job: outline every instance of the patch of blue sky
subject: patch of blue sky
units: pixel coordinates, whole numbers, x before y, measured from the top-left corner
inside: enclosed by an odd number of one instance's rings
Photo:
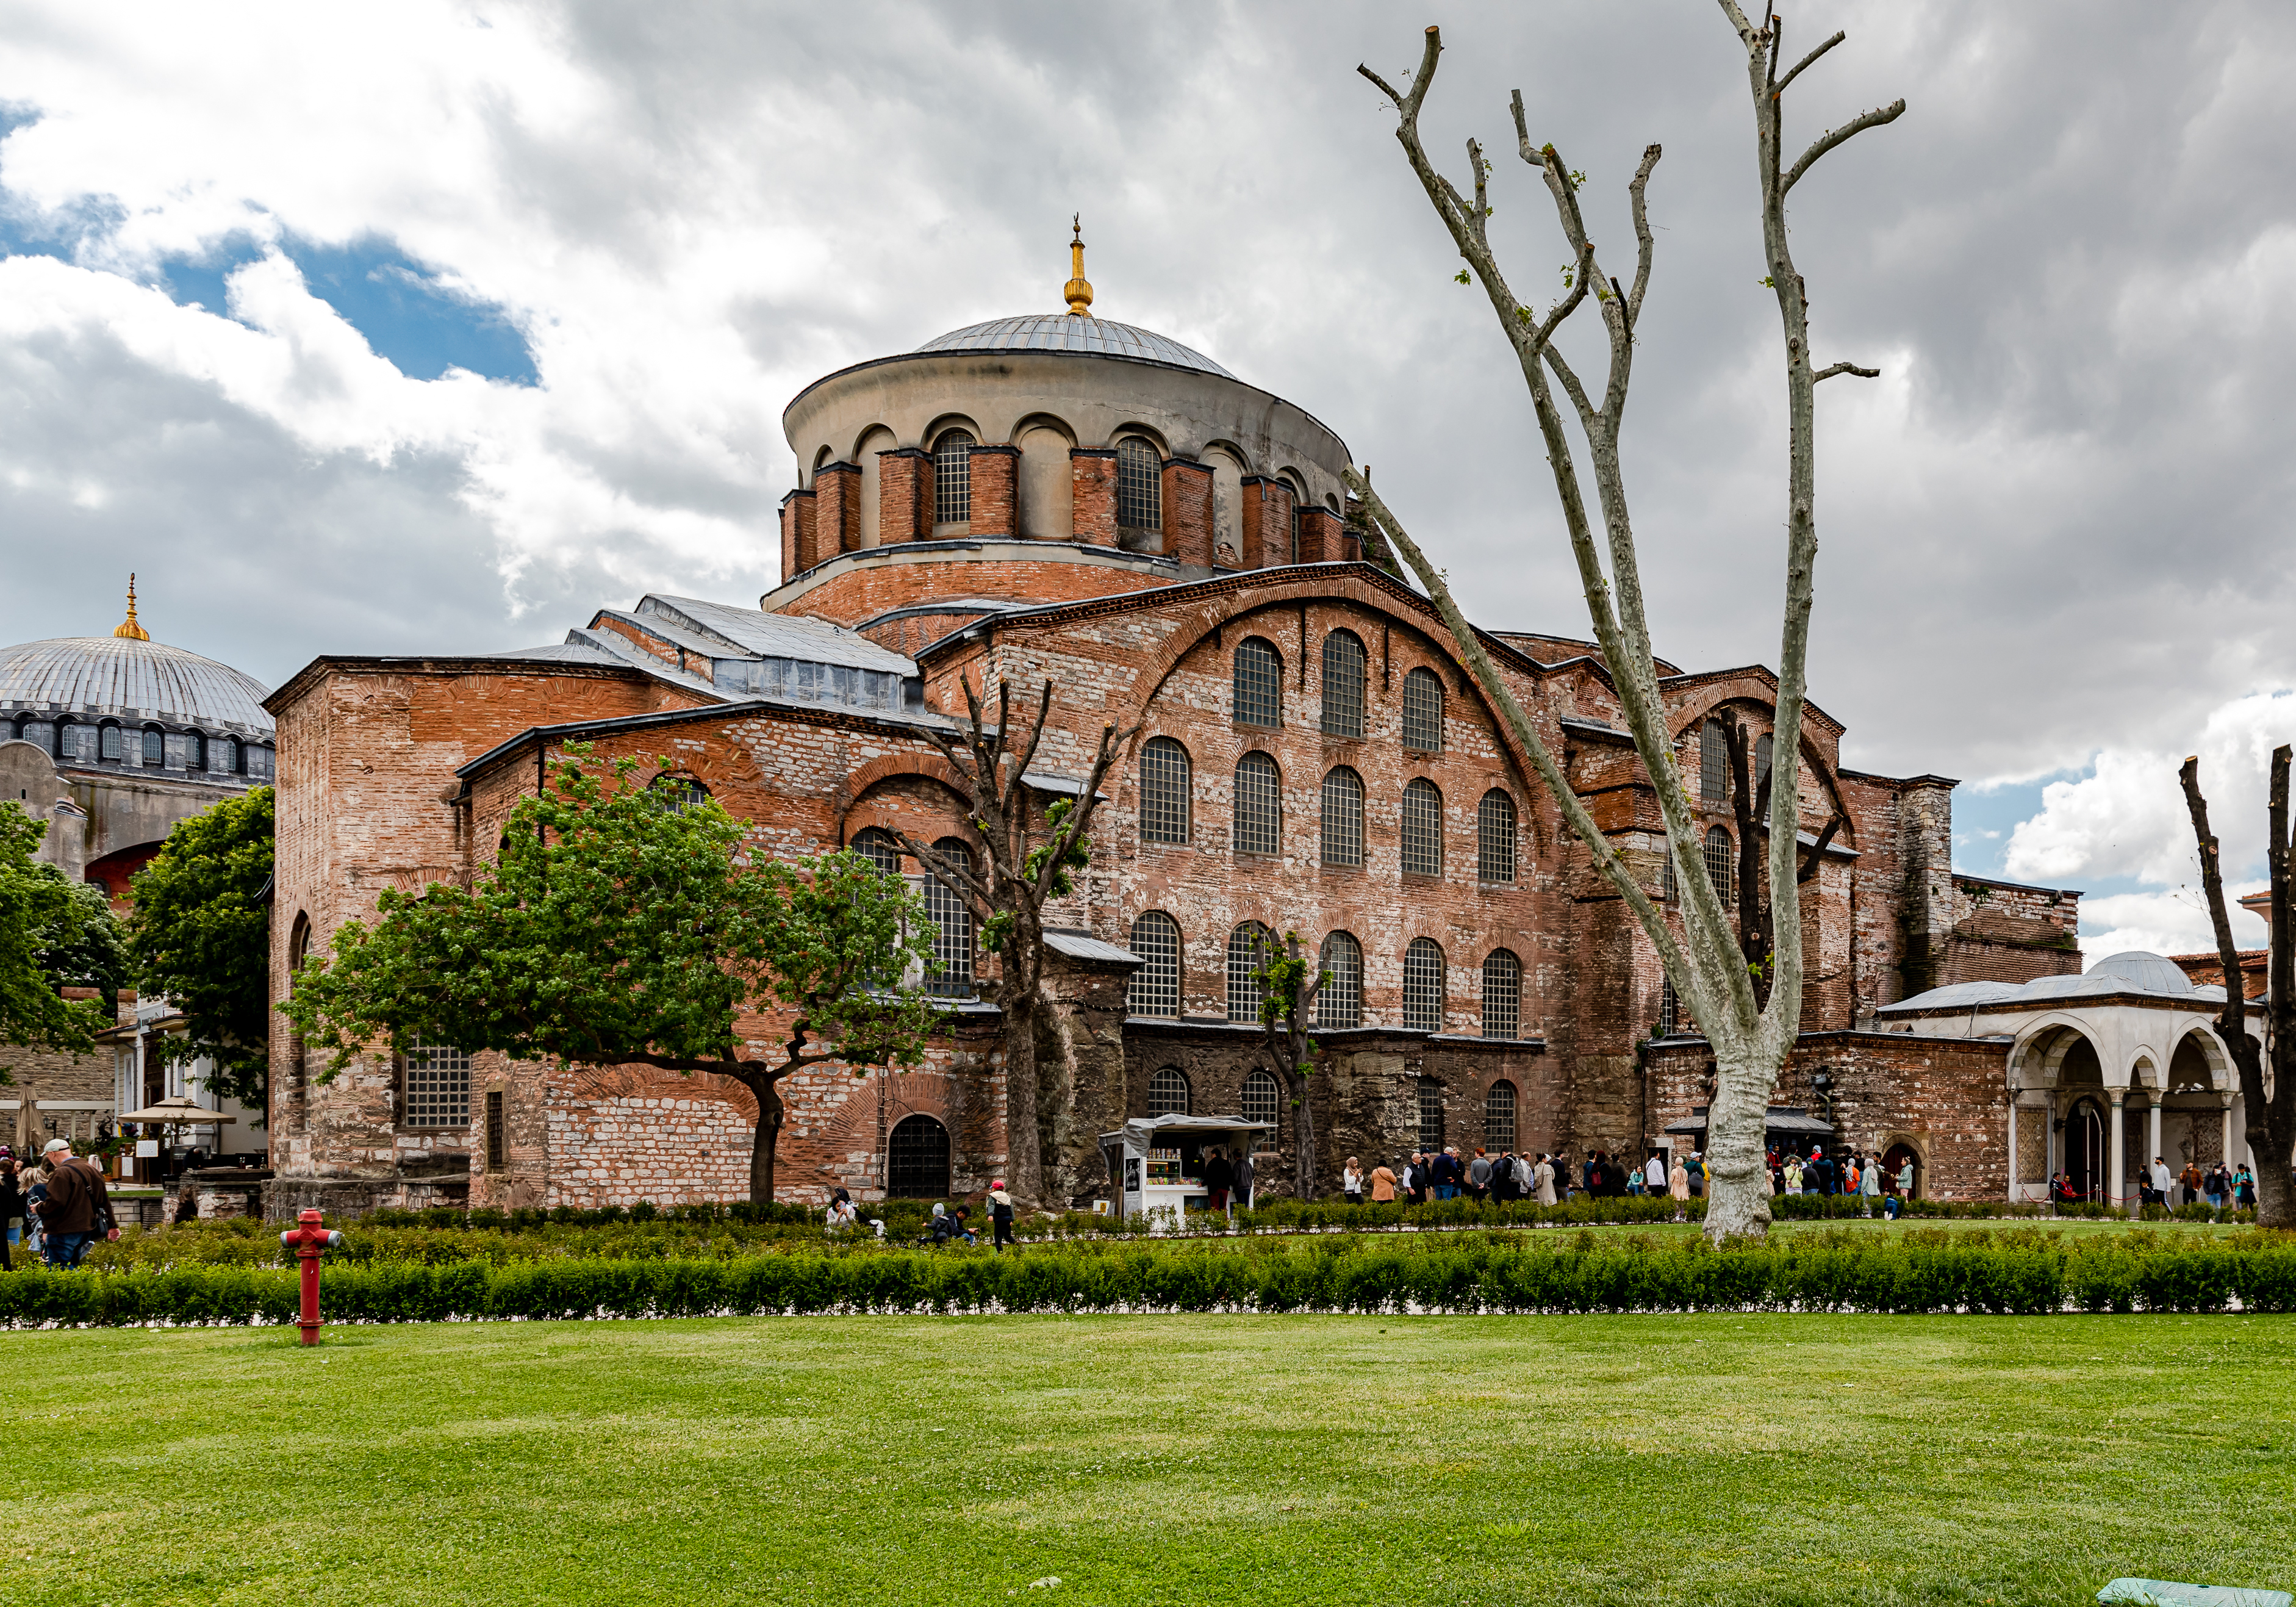
[[[2041,813],[2043,789],[2052,782],[2079,779],[2089,772],[2071,770],[1986,787],[1966,783],[1955,789],[1953,796],[1953,865],[1958,872],[1982,876],[2005,877],[2005,857],[2014,826]]]

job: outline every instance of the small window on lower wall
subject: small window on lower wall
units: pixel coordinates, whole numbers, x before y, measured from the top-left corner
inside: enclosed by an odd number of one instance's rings
[[[488,1091],[485,1097],[485,1167],[489,1173],[504,1170],[506,1146],[504,1127],[504,1095],[500,1090]]]
[[[1496,1154],[1512,1151],[1516,1142],[1517,1089],[1510,1080],[1501,1079],[1493,1083],[1487,1092],[1485,1115],[1485,1147]]]
[[[1419,1149],[1431,1153],[1441,1151],[1445,1146],[1445,1115],[1443,1086],[1434,1078],[1423,1077],[1416,1083]]]
[[[1191,1114],[1191,1087],[1186,1075],[1177,1067],[1168,1066],[1158,1070],[1152,1075],[1148,1090],[1147,1115],[1152,1118],[1171,1114],[1186,1115]]]
[[[1485,1037],[1512,1039],[1520,1037],[1521,968],[1517,955],[1502,948],[1487,956],[1482,967],[1482,1026]]]
[[[416,1042],[405,1054],[401,1083],[401,1126],[425,1128],[468,1127],[470,1121],[470,1083],[472,1058],[467,1051]]]
[[[1242,1092],[1241,1112],[1246,1121],[1278,1124],[1282,1103],[1281,1089],[1274,1075],[1265,1070],[1254,1070],[1246,1077]],[[1271,1131],[1255,1136],[1254,1148],[1274,1148],[1277,1135]]]

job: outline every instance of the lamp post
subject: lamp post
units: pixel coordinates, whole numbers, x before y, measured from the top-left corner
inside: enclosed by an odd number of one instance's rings
[[[294,1250],[300,1261],[300,1342],[306,1346],[317,1345],[322,1321],[319,1302],[321,1258],[325,1250],[341,1246],[341,1234],[323,1228],[323,1213],[313,1208],[299,1214],[299,1227],[281,1233],[282,1248]]]

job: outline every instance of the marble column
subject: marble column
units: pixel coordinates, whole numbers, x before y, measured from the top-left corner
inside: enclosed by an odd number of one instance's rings
[[[2019,1166],[2019,1106],[2016,1094],[2013,1088],[2008,1107],[2007,1138],[2008,1148],[2007,1167],[2008,1199],[2013,1204],[2018,1201],[2020,1190]]]
[[[2140,1164],[2149,1178],[2152,1159],[2164,1155],[2162,1145],[2162,1109],[2159,1097],[2155,1096],[2151,1103],[2148,1114],[2148,1147],[2145,1154],[2140,1158]]]
[[[2111,1125],[2110,1156],[2104,1195],[2107,1205],[2117,1205],[2125,1210],[2129,1209],[2129,1198],[2126,1192],[2127,1183],[2125,1119],[2126,1090],[2114,1089],[2111,1093]]]
[[[2234,1159],[2234,1129],[2233,1115],[2233,1095],[2229,1093],[2219,1094],[2222,1109],[2222,1161],[2228,1170],[2234,1169],[2236,1164]]]

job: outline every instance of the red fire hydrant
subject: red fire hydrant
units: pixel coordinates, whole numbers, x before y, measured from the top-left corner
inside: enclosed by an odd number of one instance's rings
[[[299,1217],[300,1227],[280,1234],[283,1248],[293,1250],[300,1260],[300,1316],[301,1343],[306,1346],[317,1345],[322,1324],[319,1300],[321,1257],[325,1250],[341,1246],[342,1234],[322,1227],[323,1214],[315,1209],[303,1210]]]

